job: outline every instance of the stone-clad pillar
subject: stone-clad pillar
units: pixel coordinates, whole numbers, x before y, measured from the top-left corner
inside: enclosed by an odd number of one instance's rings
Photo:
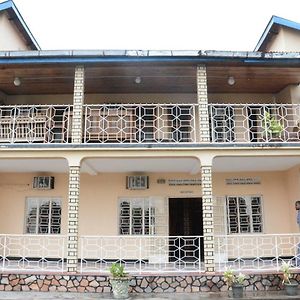
[[[78,255],[78,216],[79,200],[80,178],[80,166],[69,166],[69,189],[68,212],[68,232],[67,237],[68,235],[67,246],[67,271],[71,273],[77,273]]]
[[[77,66],[75,69],[74,83],[73,102],[73,109],[72,126],[71,131],[72,129],[71,137],[72,135],[72,143],[81,143],[82,141],[82,133],[83,115],[84,93],[84,67],[82,66]]]
[[[208,272],[214,272],[215,267],[214,260],[214,241],[213,218],[213,209],[212,186],[212,165],[202,165],[201,168],[202,190],[203,223],[204,245],[204,258],[205,270]]]
[[[209,121],[208,104],[207,85],[207,81],[206,66],[204,65],[199,65],[197,68],[197,96],[199,108],[199,125],[200,127],[199,132],[200,138],[200,142],[205,143],[210,142]]]

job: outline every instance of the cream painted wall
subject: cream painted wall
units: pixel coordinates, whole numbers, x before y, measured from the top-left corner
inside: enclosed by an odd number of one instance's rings
[[[197,103],[197,98],[196,94],[85,94],[85,103],[88,104],[111,103]],[[4,104],[72,104],[73,100],[73,95],[59,94],[61,95],[20,95],[8,96]]]
[[[280,172],[249,172],[247,173],[216,173],[213,177],[213,192],[214,196],[222,196],[226,195],[230,196],[241,195],[262,195],[263,199],[264,225],[264,233],[287,233],[294,232],[295,228],[295,220],[290,218],[291,212],[290,206],[291,202],[288,192],[288,187],[296,194],[300,195],[300,191],[295,191],[293,185],[294,178],[292,173]],[[225,178],[243,178],[246,177],[261,177],[261,184],[257,185],[225,185]],[[296,178],[299,180],[299,173]]]
[[[290,52],[299,52],[300,50],[300,34],[298,30],[293,29],[284,27],[280,27],[278,34],[275,36],[269,44],[267,49],[265,50],[268,52],[274,51],[281,52],[279,51]]]
[[[290,220],[292,220],[291,225],[291,232],[299,232],[299,228],[296,221],[297,213],[295,209],[295,201],[296,201],[300,200],[300,170],[299,166],[297,166],[285,172],[285,178],[286,190],[288,197],[288,203]]]
[[[197,103],[197,94],[85,94],[85,103],[88,104],[111,103]],[[275,103],[276,99],[285,100],[282,102],[290,103],[290,96],[286,95],[286,97],[273,95],[271,94],[209,94],[208,97],[210,103]],[[72,104],[73,99],[73,95],[60,94],[62,95],[21,95],[7,96],[5,100],[4,99],[6,105],[13,104]]]
[[[275,103],[275,96],[272,94],[254,94],[256,93],[250,94],[239,94],[229,93],[227,94],[210,94],[208,95],[210,104],[211,103],[262,103]]]
[[[177,197],[186,198],[201,197],[201,186],[168,186],[167,179],[200,179],[200,174],[194,175],[179,173],[150,173],[150,189],[138,191],[126,190],[126,173],[106,173],[94,176],[86,174],[81,174],[81,183],[79,213],[79,235],[118,235],[118,198],[123,197],[163,197],[166,202],[168,198]],[[284,233],[297,232],[294,207],[294,201],[300,199],[299,168],[294,168],[288,171],[278,172],[218,173],[213,173],[213,196],[242,195],[263,195],[264,222],[264,233]],[[63,201],[62,218],[62,233],[66,235],[67,219],[68,174],[46,174],[55,176],[55,190],[41,191],[31,189],[32,179],[38,174],[26,173],[22,174],[2,173],[0,183],[0,233],[8,233],[23,234],[24,228],[25,198],[34,196],[61,197]],[[225,185],[225,178],[242,178],[244,177],[261,177],[261,185]],[[166,179],[166,184],[158,184],[156,179]]]
[[[6,13],[2,12],[1,14],[0,12],[0,30],[1,34],[0,45],[0,51],[25,50],[30,50],[27,46],[25,41],[18,30],[14,25],[8,18]]]
[[[33,177],[42,174],[30,173],[1,173],[0,188],[0,233],[13,234],[24,234],[25,201],[26,197],[62,197],[62,234],[66,234],[67,222],[67,210],[68,192],[67,190],[68,174],[47,174],[47,176],[55,176],[55,189],[51,190],[33,190],[32,185]]]

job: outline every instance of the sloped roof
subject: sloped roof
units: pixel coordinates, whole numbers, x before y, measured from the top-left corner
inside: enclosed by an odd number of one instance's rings
[[[40,50],[40,47],[23,18],[12,0],[9,0],[4,2],[0,3],[0,13],[4,11],[6,11],[9,16],[10,20],[14,23],[26,41],[29,48],[33,50]]]
[[[264,31],[257,44],[254,50],[255,51],[265,51],[267,45],[274,35],[276,35],[278,32],[279,27],[282,26],[293,29],[298,30],[300,30],[300,23],[299,23],[292,21],[276,16],[273,15],[270,20]]]

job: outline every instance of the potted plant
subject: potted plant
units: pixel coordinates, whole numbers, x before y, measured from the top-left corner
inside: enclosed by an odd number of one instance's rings
[[[267,140],[274,139],[280,139],[280,136],[283,130],[284,130],[284,126],[273,116],[268,112],[265,112],[263,119],[264,133],[264,135]]]
[[[125,271],[125,269],[123,265],[119,263],[113,263],[109,270],[111,274],[110,280],[110,284],[111,284],[114,297],[114,298],[119,299],[125,299],[129,298],[128,291],[131,278]]]
[[[282,282],[285,288],[286,292],[286,294],[291,296],[296,295],[297,295],[298,291],[298,283],[294,281],[292,283],[290,279],[292,276],[290,268],[290,263],[286,263],[284,262],[281,267],[281,271],[283,272],[283,280]]]
[[[232,288],[232,292],[233,298],[241,298],[243,297],[243,293],[244,285],[245,275],[241,273],[237,274],[235,274],[233,270],[229,268],[223,274],[225,281],[229,288],[231,287]]]

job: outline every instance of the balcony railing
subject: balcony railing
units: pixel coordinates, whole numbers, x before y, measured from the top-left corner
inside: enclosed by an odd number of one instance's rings
[[[105,104],[101,105],[84,105],[84,115],[85,119],[83,132],[84,132],[83,142],[86,143],[194,143],[199,140],[198,136],[196,112],[197,108],[197,104]]]
[[[203,236],[80,236],[79,241],[78,272],[108,273],[112,262],[120,262],[126,266],[126,270],[132,274],[169,273],[191,273],[204,271],[203,242]],[[214,237],[215,245],[215,270],[222,272],[229,266],[236,270],[253,271],[279,271],[282,262],[289,262],[292,268],[300,268],[300,234],[258,234],[252,235],[247,234],[243,235],[218,235]],[[39,271],[44,270],[56,272],[62,272],[67,271],[66,261],[67,245],[67,237],[63,235],[18,235],[0,234],[0,271]]]
[[[82,143],[123,144],[191,144],[200,142],[200,118],[198,104],[103,104],[99,105],[83,105],[83,118]],[[251,143],[300,142],[300,104],[209,104],[210,142],[215,143]],[[71,143],[72,132],[73,105],[16,105],[14,106],[0,106],[0,143]]]
[[[211,142],[216,143],[250,143],[285,142],[296,142],[300,141],[300,105],[286,104],[209,104],[210,125],[211,137]]]
[[[102,272],[107,273],[110,265],[114,262],[120,262],[124,264],[128,272],[140,274],[157,272],[161,273],[194,272],[204,271],[204,266],[200,263],[203,259],[201,252],[203,245],[203,236],[84,236],[80,238],[80,272]]]
[[[236,270],[246,270],[250,271],[255,270],[275,270],[279,271],[280,267],[283,262],[289,262],[292,268],[300,268],[300,234],[266,234],[244,235],[235,235],[223,235],[215,236],[215,255],[216,271],[224,271],[227,267],[231,267]]]
[[[71,132],[71,117],[72,106],[68,105],[34,105],[28,106],[23,105],[21,106],[0,106],[0,143],[66,143],[70,142]]]
[[[11,270],[36,271],[45,270],[54,271],[66,271],[65,250],[67,237],[62,235],[16,235],[0,234],[0,271],[7,271]]]

